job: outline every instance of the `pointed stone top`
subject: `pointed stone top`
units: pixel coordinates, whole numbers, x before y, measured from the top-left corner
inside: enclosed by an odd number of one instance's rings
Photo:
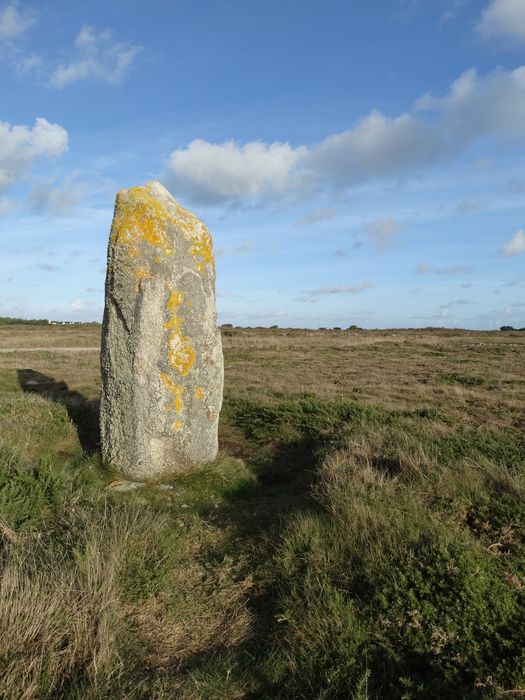
[[[123,197],[127,198],[132,197],[135,195],[152,195],[160,199],[173,201],[177,202],[172,195],[159,181],[154,180],[142,185],[136,186],[132,186],[128,188],[123,188],[118,192],[117,197]]]
[[[158,195],[159,196],[167,196],[172,199],[175,199],[170,192],[157,180],[154,180],[143,186],[150,192]]]

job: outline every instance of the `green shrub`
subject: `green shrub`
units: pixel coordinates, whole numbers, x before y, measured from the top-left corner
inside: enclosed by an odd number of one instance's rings
[[[276,641],[286,662],[276,668],[274,680],[281,697],[357,698],[365,676],[368,698],[439,698],[462,697],[490,697],[497,688],[517,688],[525,682],[525,610],[523,592],[505,576],[498,559],[470,537],[467,528],[434,516],[420,497],[413,478],[408,484],[367,462],[357,463],[347,451],[326,460],[318,493],[325,513],[297,516],[284,536],[278,559],[283,581],[279,586],[285,630]],[[501,522],[507,522],[510,514],[506,510]]]

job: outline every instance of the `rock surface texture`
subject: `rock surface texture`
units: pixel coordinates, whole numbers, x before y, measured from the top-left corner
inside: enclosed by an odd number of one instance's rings
[[[109,243],[101,356],[102,378],[101,413],[101,442],[103,459],[130,477],[144,479],[172,474],[215,458],[218,447],[218,423],[223,391],[223,361],[220,335],[216,319],[214,262],[211,237],[203,223],[183,207],[156,181],[145,186],[129,188],[118,192]]]

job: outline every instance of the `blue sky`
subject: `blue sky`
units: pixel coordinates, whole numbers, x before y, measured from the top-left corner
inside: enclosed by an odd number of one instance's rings
[[[59,0],[0,2],[0,315],[100,321],[102,314],[106,248],[116,191],[159,178],[178,200],[205,220],[213,236],[216,255],[219,321],[238,325],[405,327],[431,326],[493,328],[504,324],[525,327],[525,0],[164,0],[73,3]]]

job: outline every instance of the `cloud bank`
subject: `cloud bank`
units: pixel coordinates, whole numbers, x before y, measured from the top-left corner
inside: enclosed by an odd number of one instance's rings
[[[461,75],[444,96],[424,95],[405,113],[392,118],[374,110],[349,129],[329,136],[319,143],[312,146],[275,142],[271,144],[255,141],[242,144],[232,141],[217,144],[198,139],[170,154],[163,179],[169,188],[200,204],[241,204],[250,200],[267,201],[292,196],[304,198],[323,189],[339,191],[372,181],[394,180],[416,174],[445,161],[456,158],[481,139],[521,139],[525,137],[525,65],[509,71],[497,70],[481,78],[473,68]]]

